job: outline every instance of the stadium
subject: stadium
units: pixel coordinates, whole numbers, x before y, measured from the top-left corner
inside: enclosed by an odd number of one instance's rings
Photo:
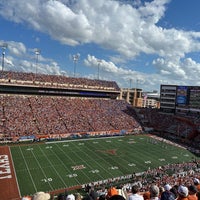
[[[199,143],[200,139],[199,128],[200,120],[198,112],[173,113],[166,112],[161,103],[161,109],[143,108],[134,107],[124,100],[119,98],[120,94],[120,87],[113,81],[94,80],[83,78],[74,78],[62,76],[6,71],[2,71],[0,78],[0,138],[1,142],[0,151],[0,187],[2,199],[20,199],[25,196],[30,196],[39,191],[49,192],[54,200],[58,194],[79,189],[85,189],[87,185],[99,187],[114,185],[127,184],[144,180],[149,182],[156,181],[163,184],[167,181],[173,181],[170,183],[187,183],[196,178],[200,178],[199,157]]]

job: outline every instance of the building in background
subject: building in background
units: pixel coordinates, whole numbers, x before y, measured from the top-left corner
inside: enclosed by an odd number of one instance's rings
[[[136,88],[121,88],[120,92],[120,96],[119,99],[123,99],[125,100],[129,103],[134,107],[141,107],[156,108],[160,108],[160,101],[159,103],[160,96],[158,92],[157,91],[149,92],[143,92],[142,89]]]
[[[161,85],[160,88],[160,109],[162,112],[171,113],[175,113],[176,105],[176,87],[178,86],[174,85]]]

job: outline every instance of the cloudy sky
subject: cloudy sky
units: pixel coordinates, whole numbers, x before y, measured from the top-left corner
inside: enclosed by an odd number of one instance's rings
[[[1,64],[3,59],[2,52],[5,52],[4,62],[4,66],[3,70],[10,70],[28,72],[52,74],[60,74],[74,77],[85,77],[93,79],[99,79],[116,81],[120,87],[127,88],[138,87],[146,91],[159,90],[161,84],[194,85],[200,85],[200,0],[88,0],[0,0],[0,26]],[[6,44],[7,48],[1,48]]]

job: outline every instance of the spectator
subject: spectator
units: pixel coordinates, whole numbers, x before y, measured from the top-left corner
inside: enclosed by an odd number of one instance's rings
[[[194,178],[193,183],[194,181],[194,184],[196,187],[199,193],[200,191],[200,182],[198,178]]]
[[[194,185],[195,185],[197,190],[197,194],[196,194],[198,198],[198,200],[200,200],[200,182],[198,178],[194,178],[193,183],[194,181]]]
[[[108,190],[106,197],[106,199],[110,199],[112,196],[117,195],[118,195],[118,190],[113,186],[111,186]]]
[[[164,187],[164,192],[162,192],[161,196],[161,200],[175,200],[175,196],[174,195],[170,190],[171,190],[171,186],[168,184],[167,183]]]
[[[178,188],[178,196],[177,200],[188,200],[188,197],[187,199],[188,195],[188,188],[186,186],[180,185]]]
[[[156,185],[151,185],[150,188],[150,200],[159,200],[159,187]]]
[[[108,200],[126,200],[123,196],[119,195],[114,195]]]
[[[150,200],[150,192],[149,191],[145,191],[143,194],[143,196],[144,200]]]
[[[50,200],[50,194],[48,193],[42,192],[38,192],[33,195],[33,200]]]
[[[66,198],[66,200],[75,200],[75,196],[72,194],[68,194]]]
[[[75,193],[74,196],[75,196],[75,200],[82,200],[82,197],[80,193]]]
[[[95,190],[94,186],[91,186],[89,190],[88,194],[91,200],[97,200],[98,196],[97,192]]]
[[[178,196],[178,185],[174,185],[170,190],[173,194],[175,198],[175,200]]]
[[[197,189],[194,185],[190,185],[188,188],[189,191],[188,200],[198,200],[197,193]]]
[[[57,198],[57,200],[66,200],[66,198],[64,194],[59,194]]]
[[[137,185],[133,185],[131,190],[132,194],[129,196],[129,200],[144,200],[143,196],[139,194],[139,187]]]

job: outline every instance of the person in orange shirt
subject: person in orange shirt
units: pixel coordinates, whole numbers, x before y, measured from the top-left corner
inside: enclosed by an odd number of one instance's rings
[[[197,189],[194,185],[190,185],[188,188],[189,191],[188,200],[198,200],[197,193]]]
[[[197,194],[198,200],[200,200],[200,182],[198,178],[194,178],[194,180],[193,181],[195,186],[197,190]]]
[[[111,186],[108,190],[106,197],[106,199],[108,199],[113,196],[116,195],[118,195],[118,190],[113,186]]]

